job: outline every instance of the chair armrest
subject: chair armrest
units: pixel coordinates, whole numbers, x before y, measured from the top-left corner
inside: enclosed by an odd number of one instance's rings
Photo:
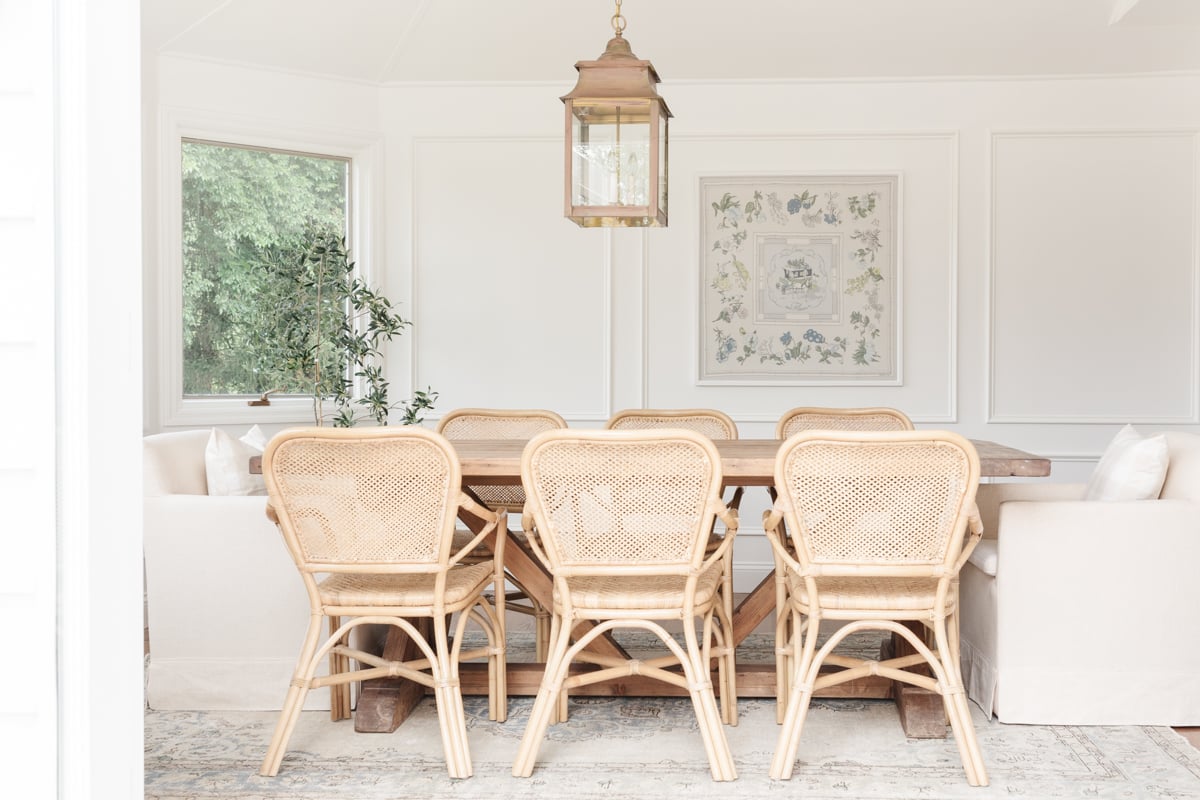
[[[798,573],[802,573],[803,569],[793,554],[787,547],[782,537],[787,534],[783,512],[777,501],[775,505],[763,513],[763,527],[765,535],[771,546],[777,572],[789,568]]]
[[[979,484],[976,500],[977,506],[984,529],[984,538],[996,538],[998,527],[999,504],[1013,500],[1034,501],[1077,501],[1082,500],[1086,488],[1084,484],[1038,483],[1019,483],[1006,482],[1002,483]]]
[[[466,492],[460,492],[458,503],[458,517],[468,524],[469,520],[464,517],[469,517],[484,524],[471,540],[460,549],[450,555],[448,563],[452,567],[478,547],[489,534],[496,533],[496,554],[498,558],[502,557],[503,537],[504,533],[498,530],[502,519],[507,521],[507,514],[503,512],[499,513],[478,503]]]
[[[1200,556],[1200,504],[1181,500],[1149,500],[1118,502],[1058,501],[1046,502],[1008,501],[999,506],[997,578],[1009,584],[1022,584],[1027,588],[1045,580],[1059,585],[1073,581],[1096,583],[1097,591],[1106,580],[1103,590],[1108,595],[1120,595],[1120,585],[1132,574],[1158,574],[1164,578],[1181,562],[1187,563],[1189,573]]]
[[[1200,504],[1191,501],[1159,500],[1120,502],[1061,501],[1057,502],[1010,501],[1000,505],[996,567],[997,639],[1005,649],[1005,668],[1041,669],[1032,665],[1052,652],[1068,658],[1109,660],[1107,669],[1115,672],[1140,670],[1143,650],[1123,637],[1146,643],[1190,641],[1179,632],[1192,624],[1193,610],[1200,606],[1200,583],[1195,578],[1195,565],[1200,559]]]
[[[288,653],[294,660],[296,644],[302,640],[310,602],[279,529],[266,517],[267,496],[214,496],[174,494],[144,498],[144,549],[149,620],[155,658],[266,658]]]

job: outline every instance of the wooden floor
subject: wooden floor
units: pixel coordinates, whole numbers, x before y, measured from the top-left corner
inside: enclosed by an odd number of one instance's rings
[[[1174,729],[1187,739],[1196,749],[1200,750],[1200,727],[1183,727]],[[150,635],[149,630],[147,627],[144,632],[144,654],[149,654],[150,650]]]

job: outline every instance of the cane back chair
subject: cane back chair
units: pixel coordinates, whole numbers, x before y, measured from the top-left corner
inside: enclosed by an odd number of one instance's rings
[[[439,421],[436,430],[449,439],[529,439],[542,431],[568,428],[567,423],[560,415],[552,411],[540,409],[459,408],[450,412]],[[518,590],[507,595],[507,609],[533,617],[535,634],[535,656],[538,661],[545,661],[549,636],[549,610],[538,603],[518,580],[508,573],[507,581]],[[494,511],[520,514],[524,507],[525,495],[523,487],[519,485],[472,485],[467,488],[482,502]],[[473,535],[468,531],[460,530],[456,535],[456,545],[465,544]],[[468,557],[466,561],[490,558],[490,554],[483,548],[477,554]],[[518,531],[509,534],[519,540],[522,536]]]
[[[786,564],[787,603],[778,613],[791,615],[789,697],[770,776],[777,779],[790,779],[805,718],[813,692],[871,673],[941,693],[969,785],[986,785],[988,781],[970,716],[959,663],[958,623],[958,573],[982,535],[975,501],[980,469],[977,452],[969,441],[948,431],[842,432],[825,430],[798,433],[781,445],[775,468],[776,503],[764,516],[764,528],[777,558]],[[876,662],[834,654],[833,650],[849,634],[874,628],[902,637],[914,653]],[[818,650],[817,639],[822,619],[847,621]],[[785,547],[780,534],[784,519],[793,546]],[[905,669],[927,663],[934,677]],[[841,669],[820,675],[824,663]],[[918,622],[925,637],[914,633]]]
[[[879,407],[873,408],[844,408],[798,407],[785,412],[776,424],[776,439],[786,439],[796,433],[806,430],[855,430],[870,431],[913,430],[914,426],[906,414],[896,409]]]
[[[705,435],[714,440],[729,440],[738,438],[738,430],[735,422],[724,412],[714,409],[628,409],[615,413],[606,423],[606,428],[616,430],[639,430],[669,428],[680,428],[694,430]]]
[[[528,497],[523,523],[530,545],[554,578],[554,596],[549,655],[545,672],[512,770],[515,777],[530,777],[549,722],[564,718],[568,689],[638,673],[689,690],[714,780],[733,780],[736,776],[711,683],[710,663],[716,657],[722,704],[736,703],[731,627],[719,599],[725,550],[732,545],[738,521],[721,499],[721,459],[710,439],[691,430],[557,431],[540,434],[527,445],[522,458],[522,476]],[[670,652],[665,656],[627,660],[588,651],[589,644],[597,637],[619,628],[643,629],[658,636]],[[718,515],[729,530],[719,550],[706,555],[707,538]],[[679,645],[663,626],[668,619],[682,623],[684,644]],[[573,660],[599,665],[600,669],[567,677]],[[582,622],[595,623],[573,642]]]
[[[913,430],[914,426],[906,414],[896,409],[880,407],[850,408],[826,407],[798,407],[785,412],[778,420],[775,433],[777,439],[786,439],[799,432],[810,430],[864,431],[892,431]],[[789,666],[787,649],[784,644],[790,636],[790,614],[776,613],[776,710],[777,722],[782,722],[787,702]],[[777,557],[775,567],[776,609],[785,609],[785,565]],[[768,489],[773,501],[777,497],[775,487]],[[781,535],[781,541],[790,546],[786,535]]]
[[[459,461],[449,442],[436,433],[416,427],[366,429],[299,428],[280,433],[269,442],[262,458],[268,492],[268,514],[278,525],[310,598],[310,623],[278,723],[260,771],[265,777],[277,774],[308,690],[330,685],[336,717],[349,715],[349,683],[380,677],[403,677],[433,689],[449,776],[469,778],[472,768],[458,677],[459,660],[487,657],[489,677],[489,718],[502,721],[507,717],[503,591],[497,592],[494,606],[484,597],[484,589],[502,582],[503,535],[497,535],[505,517],[477,504],[462,492]],[[390,624],[407,634],[420,652],[414,661],[393,661],[350,647],[350,631],[362,624]],[[460,549],[452,547],[456,515],[461,510],[486,521],[480,533]],[[496,534],[496,559],[465,566],[460,563],[483,539]],[[477,623],[487,636],[487,646],[463,652],[463,634],[468,620]],[[329,675],[316,676],[318,664],[329,654]],[[322,642],[322,619],[328,618],[330,633]],[[350,670],[350,659],[359,662],[360,669]]]
[[[738,428],[733,419],[719,409],[628,409],[616,413],[604,424],[607,430],[646,430],[668,428],[679,428],[696,431],[715,441],[738,439]],[[733,617],[733,547],[726,550],[722,601],[728,617]],[[726,504],[735,511],[739,510],[745,487],[737,486]],[[723,720],[726,724],[736,724],[736,709],[736,704],[722,704]],[[715,528],[710,535],[707,546],[708,552],[713,552],[721,545],[723,534]]]

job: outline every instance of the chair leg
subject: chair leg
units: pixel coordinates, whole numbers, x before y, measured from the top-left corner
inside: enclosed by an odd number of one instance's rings
[[[492,610],[494,614],[492,626],[495,640],[488,658],[489,682],[489,720],[503,723],[507,718],[507,665],[506,630],[507,596],[505,590],[506,573],[504,572],[502,560],[496,559],[493,581],[495,602]],[[480,599],[483,604],[486,618],[486,600]]]
[[[449,642],[446,629],[447,621],[445,616],[435,614],[433,618],[434,647],[436,658],[431,668],[435,689],[434,694],[448,772],[451,778],[468,778],[473,774],[465,724],[465,711],[462,702],[456,663],[451,659]]]
[[[570,631],[556,614],[552,620],[549,650],[545,671],[524,732],[513,767],[513,777],[531,777],[539,749],[558,704],[558,696],[569,667],[565,657],[570,645]]]
[[[720,639],[717,643],[721,651],[717,659],[717,669],[722,723],[735,727],[738,723],[738,700],[736,684],[736,645],[734,641],[731,617],[727,616],[724,606],[720,605],[714,610],[718,618]],[[711,663],[709,648],[714,636],[710,617],[705,623],[704,642],[704,661],[706,665]]]
[[[687,660],[682,664],[689,686],[692,701],[703,743],[709,760],[712,777],[716,781],[731,781],[737,779],[736,771],[724,732],[710,677],[710,668],[697,641],[694,624],[684,626],[684,633]]]
[[[793,615],[790,611],[784,571],[777,565],[775,576],[776,611],[775,628],[776,694],[776,722],[781,725],[788,702],[788,690],[790,677],[791,661],[789,657],[790,639],[795,633],[788,625]]]
[[[331,702],[331,720],[336,721],[351,718],[351,684],[330,684]],[[329,657],[329,673],[333,675],[350,671],[349,658],[331,651]],[[328,620],[330,637],[341,625],[341,616],[329,616]],[[344,644],[348,641],[349,631],[346,636],[340,644]]]
[[[789,780],[792,776],[802,730],[811,701],[814,682],[821,664],[815,659],[817,634],[819,627],[819,616],[810,615],[803,633],[803,645],[798,654],[793,648],[793,668],[787,706],[769,774],[772,779]],[[798,612],[793,612],[793,638],[801,636]]]
[[[989,781],[971,718],[957,651],[957,617],[934,621],[934,631],[941,668],[945,676],[943,683],[943,697],[946,711],[969,785],[974,786],[987,786]]]
[[[297,721],[310,685],[309,675],[313,672],[313,659],[318,649],[323,620],[321,614],[312,614],[310,620],[306,635],[280,715],[266,754],[260,768],[260,776],[273,777],[277,775],[289,740]]]
[[[536,601],[530,598],[534,608],[535,630],[535,659],[543,663],[547,660],[550,647],[551,614],[549,610]]]

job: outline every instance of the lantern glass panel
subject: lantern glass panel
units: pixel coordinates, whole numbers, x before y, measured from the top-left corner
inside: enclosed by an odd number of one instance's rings
[[[649,204],[650,164],[650,107],[648,103],[577,103],[572,103],[572,204],[576,206],[645,206]]]

